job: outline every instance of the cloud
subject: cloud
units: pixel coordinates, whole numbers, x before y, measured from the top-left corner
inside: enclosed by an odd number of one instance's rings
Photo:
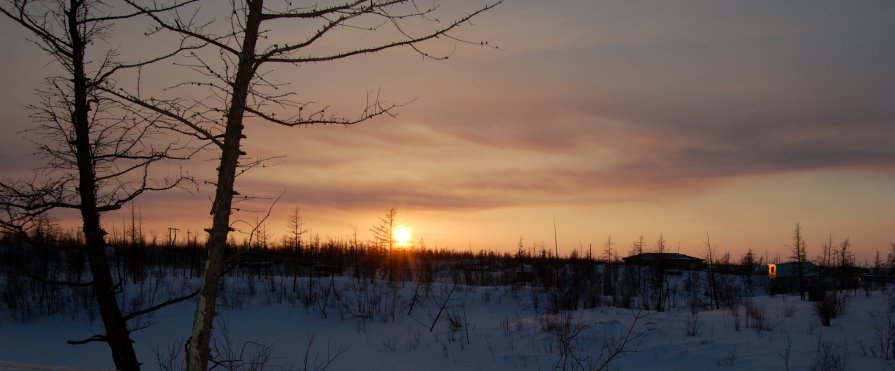
[[[832,3],[804,6],[750,3],[744,14],[738,5],[712,5],[709,10],[690,8],[651,12],[646,9],[611,10],[627,18],[612,20],[611,25],[620,28],[608,36],[595,32],[591,42],[572,46],[564,53],[534,51],[522,59],[508,58],[500,71],[489,70],[480,79],[491,83],[475,87],[476,94],[469,94],[467,86],[443,95],[442,109],[426,110],[423,121],[442,133],[472,144],[500,149],[525,161],[558,154],[568,154],[570,178],[586,181],[620,178],[629,180],[628,188],[652,189],[651,183],[680,186],[732,177],[831,168],[891,167],[895,161],[895,153],[888,144],[895,136],[895,108],[888,102],[895,91],[895,79],[887,66],[895,64],[895,52],[883,45],[893,29],[891,20],[872,7],[844,8]],[[573,17],[567,23],[565,29],[589,27]],[[582,159],[590,155],[598,159],[596,168]],[[553,168],[540,171],[555,176]]]
[[[383,118],[352,127],[283,128],[249,119],[244,149],[252,156],[286,156],[238,178],[237,189],[242,193],[266,198],[241,204],[247,210],[266,210],[271,198],[286,190],[282,204],[349,213],[380,211],[389,208],[512,215],[501,211],[614,207],[708,193],[746,178],[773,188],[777,179],[810,171],[839,170],[891,173],[895,167],[895,106],[891,105],[895,90],[895,49],[890,46],[895,30],[895,5],[886,2],[853,4],[828,1],[805,3],[766,1],[702,3],[568,1],[559,2],[510,1],[464,30],[463,37],[488,40],[504,48],[500,51],[461,44],[447,62],[423,61],[407,49],[328,64],[277,67],[267,77],[295,90],[301,100],[312,100],[352,118],[360,113],[369,91],[393,102],[416,101],[401,109],[398,119]],[[152,195],[142,200],[146,216],[173,223],[188,213],[194,221],[207,216],[211,186],[204,184],[198,196]],[[186,167],[201,180],[212,180],[215,155],[206,153]],[[12,154],[24,151],[9,134],[0,141]],[[3,121],[24,119],[5,104]],[[22,98],[23,91],[5,91],[6,97]],[[164,79],[184,80],[173,70]],[[19,67],[31,62],[8,56]],[[10,157],[3,157],[5,171],[11,170]],[[253,218],[253,213],[241,212],[240,218]],[[184,212],[170,217],[172,207]],[[621,210],[627,216],[643,211]]]

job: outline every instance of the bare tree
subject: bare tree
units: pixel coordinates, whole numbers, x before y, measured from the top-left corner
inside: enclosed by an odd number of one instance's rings
[[[375,225],[370,229],[373,234],[373,244],[377,249],[386,251],[387,269],[389,280],[394,282],[393,261],[392,250],[395,244],[395,231],[398,225],[396,218],[397,213],[396,209],[392,208],[384,213],[379,219],[379,224]]]
[[[287,226],[288,230],[288,233],[286,237],[286,247],[292,250],[293,256],[292,287],[293,291],[297,291],[297,278],[300,265],[300,260],[302,253],[302,236],[308,232],[305,228],[304,221],[300,214],[300,209],[295,207],[289,217]]]
[[[613,259],[616,253],[614,250],[613,245],[614,244],[610,235],[607,239],[603,252],[606,260],[605,271],[605,278],[603,282],[603,295],[610,296],[615,300],[615,283]]]
[[[209,360],[209,342],[214,316],[219,281],[225,266],[225,255],[233,208],[235,177],[263,160],[248,158],[241,146],[244,118],[248,116],[288,127],[321,124],[353,125],[382,115],[391,116],[399,105],[383,102],[376,93],[371,95],[361,113],[352,119],[328,113],[326,105],[321,108],[310,103],[295,101],[296,92],[286,92],[282,85],[267,79],[264,67],[277,64],[298,65],[335,61],[401,47],[409,48],[425,58],[446,59],[450,54],[435,55],[422,48],[427,41],[441,39],[473,44],[453,35],[453,31],[502,2],[498,0],[444,23],[437,19],[437,5],[424,7],[411,0],[345,0],[307,6],[287,1],[234,0],[223,22],[203,21],[202,9],[213,9],[220,3],[204,8],[196,7],[193,12],[181,11],[160,15],[152,13],[158,27],[153,32],[172,32],[189,41],[208,44],[213,52],[189,54],[190,62],[182,64],[193,70],[198,79],[179,85],[208,89],[210,99],[164,98],[145,100],[115,90],[118,95],[167,116],[183,132],[211,142],[220,151],[215,193],[211,211],[212,216],[206,268],[188,347],[187,366],[190,370],[205,370]],[[377,36],[353,44],[318,47],[324,41],[347,31],[365,31]],[[309,25],[307,34],[277,34],[275,24],[293,22]],[[137,9],[146,12],[156,10],[159,4],[132,0],[125,0]],[[291,116],[279,116],[275,110],[292,110]]]
[[[830,234],[827,241],[822,245],[822,252],[819,258],[820,279],[818,283],[821,292],[826,292],[826,277],[828,277],[830,270],[832,266],[833,258],[834,252],[833,254],[832,234]]]
[[[304,220],[300,213],[300,207],[295,207],[290,215],[289,215],[287,228],[288,232],[286,236],[286,245],[290,248],[300,249],[303,235],[308,232],[305,226]]]
[[[394,233],[397,223],[396,217],[397,213],[397,209],[391,208],[379,217],[379,224],[375,225],[370,229],[373,234],[373,238],[372,243],[378,248],[391,252],[395,242]]]
[[[886,264],[886,277],[888,283],[891,279],[894,272],[895,274],[895,242],[890,243],[890,251],[887,255]]]
[[[155,306],[127,314],[122,312],[116,299],[120,284],[113,280],[106,254],[106,234],[100,220],[103,213],[116,210],[146,192],[167,190],[181,185],[187,178],[179,171],[161,175],[157,169],[168,160],[188,158],[192,153],[189,143],[161,140],[162,132],[157,123],[158,115],[140,111],[101,92],[114,85],[113,76],[119,72],[137,69],[171,56],[185,48],[183,44],[168,54],[131,64],[117,62],[118,51],[113,48],[103,49],[114,23],[143,15],[142,11],[119,12],[101,0],[47,0],[43,1],[9,0],[0,4],[0,12],[30,32],[34,41],[61,69],[61,75],[47,78],[45,87],[37,91],[41,103],[29,107],[38,125],[30,132],[38,137],[38,152],[47,163],[27,181],[0,182],[0,203],[3,207],[5,220],[0,223],[5,229],[25,234],[40,216],[54,209],[77,209],[80,213],[92,279],[88,282],[68,282],[74,286],[92,287],[104,327],[104,333],[68,343],[81,344],[96,341],[108,342],[116,368],[123,370],[138,370],[140,365],[134,352],[127,321],[160,308]],[[188,297],[170,299],[165,303],[183,300]],[[163,10],[181,6],[176,3]]]
[[[712,245],[709,234],[707,231],[706,236],[704,258],[708,268],[707,272],[708,276],[710,291],[713,304],[716,310],[720,309],[719,290],[719,284],[715,270],[717,269],[716,265],[718,264],[717,253],[717,247]]]
[[[740,260],[741,272],[744,278],[743,280],[744,284],[744,291],[747,296],[753,296],[754,292],[753,287],[754,283],[752,278],[756,265],[761,263],[756,261],[754,252],[750,247],[748,250]]]
[[[847,238],[841,242],[839,248],[836,252],[837,256],[837,267],[840,285],[840,289],[845,288],[855,288],[854,277],[853,279],[854,254],[849,249],[851,245],[850,243],[850,239]]]
[[[638,240],[634,241],[632,245],[632,249],[631,254],[633,256],[642,254],[644,252],[644,248],[646,244],[644,237],[641,235]]]
[[[801,300],[806,300],[806,294],[805,269],[804,264],[806,260],[806,244],[801,234],[800,224],[797,222],[793,235],[793,242],[791,259],[795,260],[796,265],[800,295]]]
[[[659,238],[656,243],[655,252],[658,253],[665,253],[667,248],[666,245],[666,241],[664,238],[664,236],[660,234]]]

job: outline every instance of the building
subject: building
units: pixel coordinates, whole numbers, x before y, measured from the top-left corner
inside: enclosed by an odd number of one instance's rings
[[[693,257],[678,253],[643,253],[623,258],[625,265],[645,266],[649,266],[660,269],[681,270],[699,270],[703,269],[705,265],[703,259]]]
[[[773,293],[796,293],[800,291],[799,276],[799,262],[785,262],[787,263],[768,264],[768,277],[771,281],[771,289]],[[819,267],[810,261],[805,261],[801,263],[804,274],[805,286],[806,291],[811,292],[822,291],[825,283],[828,287],[832,287],[832,282],[829,277],[822,277],[821,271]]]
[[[768,274],[769,278],[798,278],[798,262],[786,262],[788,263],[768,264]],[[803,267],[805,277],[817,277],[820,275],[820,271],[817,265],[809,261],[805,261],[801,263]]]

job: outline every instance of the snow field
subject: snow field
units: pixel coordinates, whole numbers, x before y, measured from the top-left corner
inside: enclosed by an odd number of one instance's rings
[[[359,281],[348,277],[300,278],[293,293],[291,278],[276,277],[260,279],[228,278],[222,300],[214,350],[233,367],[262,362],[269,370],[518,370],[591,369],[599,367],[627,336],[634,338],[607,367],[614,370],[750,370],[761,369],[814,370],[826,360],[826,369],[839,358],[852,370],[895,370],[895,361],[883,359],[892,352],[893,313],[891,305],[895,291],[850,292],[846,312],[827,327],[821,326],[812,303],[800,301],[798,296],[781,295],[746,298],[734,309],[690,308],[681,297],[677,306],[662,312],[604,307],[547,314],[547,293],[543,288],[498,286],[485,287],[435,283],[418,286],[413,282]],[[101,329],[98,320],[68,319],[57,316],[21,322],[0,318],[0,369],[111,369],[111,361],[106,344],[66,345],[65,340],[88,337]],[[194,303],[189,301],[162,310],[134,325],[152,324],[132,335],[144,369],[178,369],[191,322]],[[301,290],[318,290],[317,300],[301,300]],[[179,289],[187,287],[181,282],[170,282]],[[757,325],[755,315],[765,316]]]

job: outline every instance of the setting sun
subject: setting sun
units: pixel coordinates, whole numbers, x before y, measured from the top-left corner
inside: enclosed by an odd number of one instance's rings
[[[394,237],[395,241],[398,246],[406,246],[410,244],[411,238],[411,234],[409,229],[405,226],[397,227],[394,233]]]

